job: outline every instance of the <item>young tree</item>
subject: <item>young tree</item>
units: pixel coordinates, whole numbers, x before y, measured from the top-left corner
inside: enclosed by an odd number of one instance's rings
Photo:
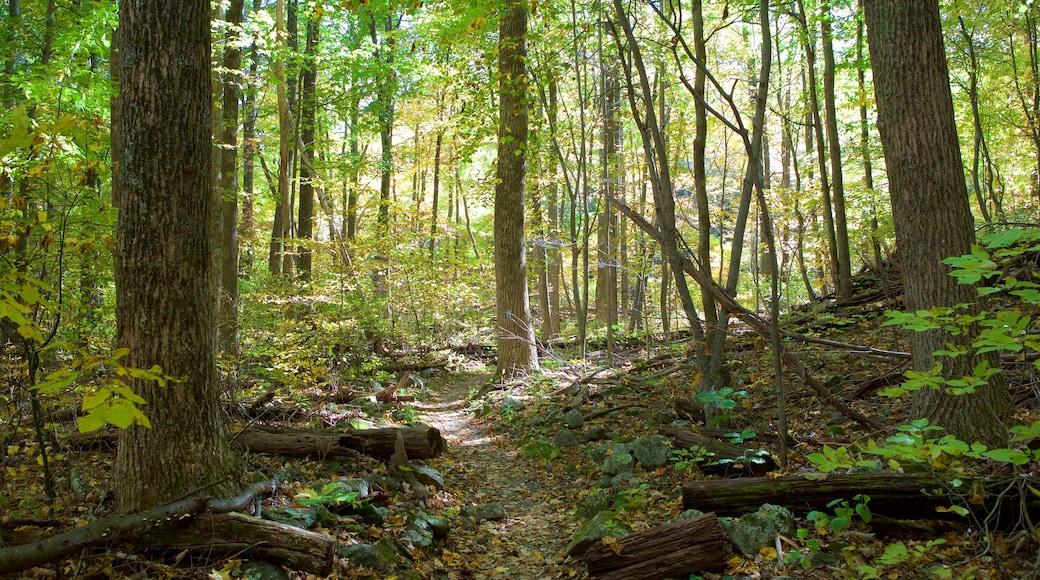
[[[539,367],[531,321],[525,258],[523,201],[526,176],[526,150],[528,138],[528,81],[525,62],[526,50],[527,7],[526,0],[509,0],[501,16],[499,46],[499,97],[500,101],[497,168],[496,173],[494,226],[494,244],[498,337],[498,377],[507,378]]]
[[[113,477],[118,511],[126,512],[150,508],[214,483],[209,493],[229,492],[233,464],[220,405],[215,360],[215,290],[208,225],[217,209],[211,202],[210,163],[211,154],[210,5],[207,0],[157,3],[146,0],[125,0],[119,5],[121,61],[119,75],[122,130],[122,162],[115,180],[120,205],[116,267],[118,345],[129,349],[126,364],[145,369],[157,364],[172,380],[164,388],[151,381],[130,379],[132,390],[147,401],[144,411],[152,426],[131,425],[121,436]]]
[[[878,124],[889,180],[889,191],[903,278],[905,307],[909,311],[977,302],[975,288],[955,282],[942,262],[945,256],[968,254],[974,241],[973,221],[963,173],[937,0],[865,0],[863,4],[878,112]],[[997,444],[1007,441],[1006,423],[1013,408],[1009,393],[999,375],[971,395],[955,396],[927,388],[917,392],[913,401],[913,415],[926,418],[963,440]],[[973,333],[954,334],[938,330],[910,334],[914,370],[926,372],[932,368],[937,350],[965,349],[969,354]],[[971,375],[978,359],[967,354],[943,360],[943,376],[950,379]]]
[[[243,17],[244,0],[232,0],[225,15],[229,26],[224,58],[222,140],[223,146],[220,153],[221,239],[220,298],[220,327],[218,331],[220,348],[223,352],[234,353],[238,351],[239,324],[238,319],[239,297],[238,279],[239,259],[238,216],[238,175],[237,166],[239,111],[241,76],[241,52],[236,41]]]

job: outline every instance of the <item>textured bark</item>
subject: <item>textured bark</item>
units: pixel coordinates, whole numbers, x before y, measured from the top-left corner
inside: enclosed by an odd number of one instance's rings
[[[313,169],[316,116],[316,97],[317,61],[315,54],[319,36],[320,17],[313,13],[306,27],[305,61],[302,73],[300,137],[302,141],[302,157],[309,161],[301,164],[300,175],[297,232],[297,237],[306,243],[313,238],[314,200],[315,192],[314,181],[317,177]],[[297,250],[297,271],[302,280],[311,281],[312,253],[310,246],[304,245]]]
[[[937,0],[865,0],[864,9],[878,111],[878,125],[889,178],[889,193],[902,268],[905,308],[910,311],[977,302],[974,287],[957,283],[941,260],[946,257],[968,254],[974,241],[973,221],[963,173]],[[963,440],[1000,444],[1008,438],[1005,423],[1011,416],[1012,400],[999,374],[972,395],[954,396],[928,388],[915,393],[912,412],[915,417],[925,417]],[[932,354],[939,349],[969,348],[975,332],[953,335],[943,331],[911,332],[910,339],[914,370],[929,371],[937,360]],[[958,378],[972,373],[978,359],[970,355],[941,359],[944,378]]]
[[[869,496],[868,506],[871,514],[895,519],[963,519],[948,508],[956,504],[974,512],[982,519],[993,513],[1002,524],[1014,525],[1019,522],[1024,506],[1034,517],[1040,508],[1040,502],[1024,481],[1011,486],[1007,480],[961,478],[957,488],[951,483],[955,478],[946,479],[932,474],[875,473],[871,474],[828,474],[812,480],[798,474],[776,478],[765,477],[687,482],[682,485],[683,508],[715,512],[721,516],[738,516],[756,511],[765,503],[784,506],[801,516],[812,510],[833,511],[828,504],[837,499],[844,499],[852,505],[856,503],[855,496],[861,494]]]
[[[826,130],[829,155],[835,235],[835,250],[837,259],[835,277],[837,294],[845,300],[853,296],[850,249],[846,214],[842,160],[836,109],[835,68],[836,69],[832,36],[832,18],[830,0],[825,0],[820,3],[821,17],[821,38],[824,61],[824,98],[826,117]]]
[[[649,580],[688,576],[699,572],[720,570],[726,567],[725,534],[715,514],[708,513],[699,517],[670,523],[619,538],[616,543],[620,549],[616,553],[610,546],[601,542],[590,547],[584,556],[591,577],[602,580],[626,580],[634,578]]]
[[[315,430],[269,429],[258,428],[240,433],[235,440],[236,444],[252,452],[293,456],[306,456],[310,455],[323,457],[344,456],[354,456],[358,453],[386,459],[392,455],[398,435],[402,436],[409,459],[424,459],[440,455],[446,448],[446,443],[437,429],[425,426],[416,427],[341,431]]]
[[[524,209],[523,204],[526,176],[526,153],[528,138],[528,120],[526,54],[527,3],[521,0],[510,0],[501,17],[499,47],[499,88],[500,110],[495,192],[494,245],[498,338],[498,378],[508,378],[538,367],[533,328],[531,323],[524,240]]]
[[[216,210],[211,203],[210,160],[211,153],[210,10],[206,0],[159,4],[142,0],[130,0],[120,3],[122,163],[116,178],[121,199],[116,262],[117,344],[130,350],[123,363],[143,369],[158,365],[175,380],[160,388],[155,382],[129,379],[130,387],[148,402],[143,408],[152,428],[131,425],[121,439],[113,476],[118,512],[146,509],[227,478],[233,469],[219,397],[215,360],[215,297],[211,241],[206,230]],[[216,487],[216,493],[231,491],[226,484]]]
[[[220,326],[218,330],[220,348],[223,352],[238,353],[238,312],[239,302],[238,279],[239,246],[238,237],[238,180],[237,163],[240,86],[241,82],[241,51],[235,41],[243,18],[244,0],[233,0],[227,9],[226,20],[230,26],[225,45],[223,95],[222,143],[220,166],[221,219],[220,318]]]
[[[185,553],[210,558],[238,557],[264,560],[296,570],[325,577],[332,573],[335,562],[336,539],[328,535],[239,513],[203,514],[193,519],[189,525],[157,528],[142,535],[136,542],[148,550],[165,552],[172,555]]]

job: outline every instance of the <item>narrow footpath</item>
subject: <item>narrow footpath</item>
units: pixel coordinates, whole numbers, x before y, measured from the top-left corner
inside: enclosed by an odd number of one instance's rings
[[[574,504],[571,495],[578,488],[562,474],[555,474],[552,463],[541,464],[525,457],[516,442],[509,441],[508,436],[495,433],[489,421],[483,420],[471,411],[467,395],[487,377],[477,374],[468,380],[455,378],[432,393],[431,401],[417,404],[431,425],[439,429],[448,442],[448,451],[428,464],[440,471],[444,477],[446,490],[456,498],[460,507],[487,504],[500,504],[506,513],[504,519],[478,521],[459,515],[443,559],[454,560],[445,578],[503,578],[528,579],[583,578],[587,576],[580,561],[563,558],[563,552],[577,524],[571,514]]]

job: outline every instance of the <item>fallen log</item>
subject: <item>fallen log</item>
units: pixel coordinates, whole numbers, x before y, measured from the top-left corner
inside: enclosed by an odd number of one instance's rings
[[[313,455],[321,457],[354,456],[358,453],[384,459],[390,458],[394,452],[398,434],[403,435],[405,452],[410,459],[427,459],[441,454],[446,448],[446,442],[436,428],[425,426],[361,430],[349,429],[343,431],[329,430],[301,430],[258,427],[242,432],[236,436],[235,443],[252,452],[293,456],[304,456]]]
[[[584,556],[591,577],[604,580],[639,578],[643,580],[652,580],[673,577],[685,577],[699,572],[720,570],[726,567],[725,538],[724,533],[714,513],[707,513],[699,517],[670,523],[619,538],[608,543],[600,542],[591,546]]]
[[[345,456],[354,457],[363,454],[382,459],[388,459],[393,454],[398,431],[403,434],[406,451],[410,459],[424,459],[437,456],[446,449],[446,442],[435,427],[423,426],[378,429],[314,430],[287,429],[259,426],[237,433],[233,443],[251,452],[292,456],[309,456],[330,457]],[[66,441],[73,449],[83,449],[103,447],[115,448],[120,434],[116,431],[73,433]]]
[[[335,561],[337,541],[331,536],[239,513],[233,512],[224,514],[202,514],[192,519],[187,525],[156,528],[145,533],[134,542],[148,552],[181,555],[195,555],[219,559],[233,556],[262,560],[319,576],[331,575]]]
[[[765,503],[780,505],[802,515],[812,510],[833,511],[827,504],[837,499],[844,499],[854,506],[854,497],[861,494],[869,497],[868,507],[872,515],[900,519],[961,519],[950,507],[955,505],[964,507],[984,518],[995,516],[1000,519],[1021,517],[1024,508],[1034,519],[1040,512],[1040,498],[1026,489],[1030,485],[1036,486],[1039,482],[1021,478],[994,479],[961,477],[957,486],[953,486],[953,477],[945,479],[928,474],[873,473],[869,474],[822,474],[816,479],[795,475],[773,479],[764,477],[686,482],[681,486],[684,508],[715,512],[722,516],[737,516],[756,511]]]
[[[748,475],[761,476],[778,468],[774,459],[767,453],[755,454],[756,450],[746,448],[706,436],[690,430],[668,427],[658,429],[659,433],[672,439],[677,449],[687,449],[693,447],[699,447],[711,455],[700,467],[701,471],[708,475],[717,475],[728,477]],[[752,452],[749,456],[748,451]]]
[[[167,525],[172,521],[195,515],[206,509],[216,512],[237,509],[252,502],[258,496],[272,494],[277,484],[272,481],[256,484],[236,498],[229,500],[210,499],[202,496],[192,497],[141,512],[94,521],[82,526],[33,543],[0,548],[0,574],[7,574],[27,569],[60,559],[82,549],[95,544],[123,539],[148,529]]]

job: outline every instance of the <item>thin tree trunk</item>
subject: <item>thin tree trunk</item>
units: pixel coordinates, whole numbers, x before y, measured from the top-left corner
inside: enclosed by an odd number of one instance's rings
[[[221,236],[220,323],[218,331],[220,349],[227,353],[238,353],[238,312],[239,302],[238,279],[239,243],[238,238],[238,178],[237,165],[239,110],[241,75],[241,52],[236,41],[244,15],[244,0],[232,0],[225,16],[229,26],[225,44],[224,65],[222,137],[223,146],[220,158],[221,226]]]

